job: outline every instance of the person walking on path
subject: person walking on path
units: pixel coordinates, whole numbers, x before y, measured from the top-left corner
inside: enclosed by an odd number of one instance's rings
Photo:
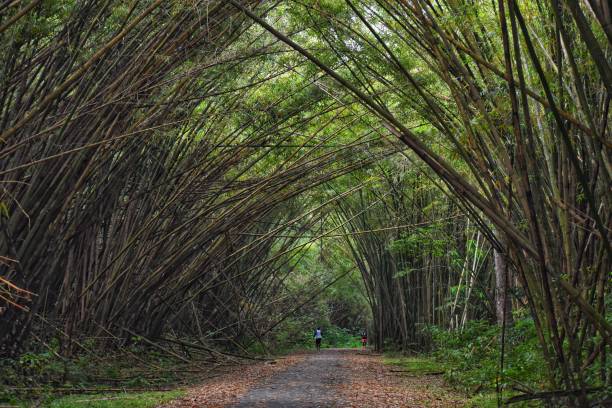
[[[314,335],[316,350],[319,351],[320,351],[321,344],[322,338],[322,333],[320,327],[317,327],[315,331],[314,330]]]
[[[366,350],[367,342],[367,334],[366,330],[363,330],[361,335],[362,351],[364,351]]]

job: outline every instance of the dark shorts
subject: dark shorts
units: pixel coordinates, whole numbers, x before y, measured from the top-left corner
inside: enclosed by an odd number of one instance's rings
[[[317,338],[316,340],[315,338],[315,343],[316,345],[320,345],[321,343],[322,338],[321,340],[321,338]]]

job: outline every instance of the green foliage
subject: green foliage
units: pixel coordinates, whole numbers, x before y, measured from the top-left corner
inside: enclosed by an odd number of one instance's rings
[[[270,333],[265,339],[269,347],[268,351],[260,344],[254,344],[248,349],[253,352],[269,352],[276,354],[314,347],[312,332],[318,326],[323,330],[323,347],[357,347],[360,343],[355,335],[368,326],[371,319],[369,306],[364,295],[363,283],[358,272],[353,266],[352,261],[342,250],[341,241],[330,239],[308,245],[306,251],[299,259],[299,264],[288,266],[293,268],[285,286],[293,301],[287,308],[305,302],[293,315],[289,316]],[[307,301],[319,288],[323,288],[334,281],[336,282],[322,291],[315,299]],[[324,201],[329,199],[323,195],[312,199]]]
[[[276,354],[281,354],[304,349],[314,349],[315,345],[313,337],[314,326],[308,324],[299,318],[288,319],[283,326],[282,330],[279,330],[275,338],[275,347],[272,351]],[[321,327],[323,335],[322,348],[356,348],[361,346],[360,338],[355,331],[331,325],[328,321],[316,327]],[[249,351],[257,351],[257,346]]]
[[[463,331],[449,331],[435,327],[429,327],[436,345],[436,350],[433,355],[438,361],[445,362],[449,368],[446,375],[448,381],[469,394],[481,391],[495,391],[500,357],[499,336],[499,327],[484,321],[473,321],[467,323]],[[529,317],[517,321],[513,327],[507,328],[504,371],[499,384],[506,389],[518,384],[540,390],[546,383],[545,364],[537,338],[533,322]]]
[[[51,338],[46,349],[38,350],[33,346],[31,351],[25,353],[15,359],[0,359],[0,403],[20,404],[28,406],[35,400],[47,401],[44,406],[60,407],[77,406],[109,407],[122,406],[136,407],[155,406],[162,401],[155,398],[160,397],[168,396],[164,401],[171,398],[171,393],[123,394],[92,396],[81,395],[58,398],[52,397],[56,388],[103,390],[108,387],[117,388],[134,388],[169,386],[176,384],[180,377],[180,370],[176,369],[178,361],[136,344],[117,352],[108,352],[103,356],[83,353],[74,355],[70,358],[62,357],[59,353],[59,341]],[[82,403],[77,400],[100,399],[99,402]],[[154,373],[150,373],[151,367],[158,367],[163,369],[154,368]],[[185,375],[184,380],[189,381],[190,376]]]
[[[312,347],[312,323],[309,319],[305,319],[303,316],[286,319],[280,327],[274,332],[276,333],[273,339],[272,352],[275,354],[281,354],[293,351]],[[253,352],[257,350],[249,350]]]
[[[470,398],[467,403],[465,408],[498,408],[498,399],[496,394],[491,392],[486,393],[479,393]]]
[[[7,206],[4,202],[0,202],[0,216],[4,216],[5,218],[9,218],[9,211]]]
[[[361,346],[360,337],[357,336],[349,330],[344,328],[340,328],[335,326],[330,326],[324,331],[323,335],[322,347],[327,348],[356,348]]]
[[[402,233],[400,239],[393,241],[388,248],[394,253],[404,253],[411,256],[416,256],[425,252],[430,254],[435,257],[440,257],[444,255],[450,242],[448,238],[440,238],[440,232],[444,230],[442,225],[433,224],[427,226],[415,228],[411,233]]]
[[[433,374],[433,373],[437,374],[446,370],[447,369],[447,365],[428,356],[420,355],[422,356],[412,356],[408,357],[396,354],[397,353],[385,353],[384,363],[398,367],[410,374],[419,375]]]
[[[184,395],[184,391],[178,390],[174,391],[137,393],[120,393],[104,394],[82,395],[73,395],[47,401],[49,408],[73,408],[80,407],[103,408],[113,408],[117,407],[128,408],[145,408],[158,406],[158,405],[180,397]]]

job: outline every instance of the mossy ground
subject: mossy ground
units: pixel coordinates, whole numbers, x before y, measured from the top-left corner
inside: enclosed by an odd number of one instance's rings
[[[72,395],[56,398],[49,398],[46,402],[46,406],[50,408],[75,408],[79,407],[98,408],[113,408],[117,407],[126,408],[145,408],[154,407],[165,402],[178,398],[184,395],[184,391],[178,390],[173,391],[150,392],[138,393],[110,393],[82,395]]]

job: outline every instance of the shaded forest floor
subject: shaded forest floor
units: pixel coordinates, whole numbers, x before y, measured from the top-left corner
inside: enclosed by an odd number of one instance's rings
[[[294,354],[273,362],[266,362],[238,368],[234,371],[208,380],[202,384],[189,390],[185,397],[166,404],[162,408],[223,407],[241,408],[246,407],[359,407],[363,406],[378,407],[455,407],[465,405],[465,399],[445,386],[440,375],[413,374],[384,364],[381,355],[350,349],[325,349],[320,352]]]

